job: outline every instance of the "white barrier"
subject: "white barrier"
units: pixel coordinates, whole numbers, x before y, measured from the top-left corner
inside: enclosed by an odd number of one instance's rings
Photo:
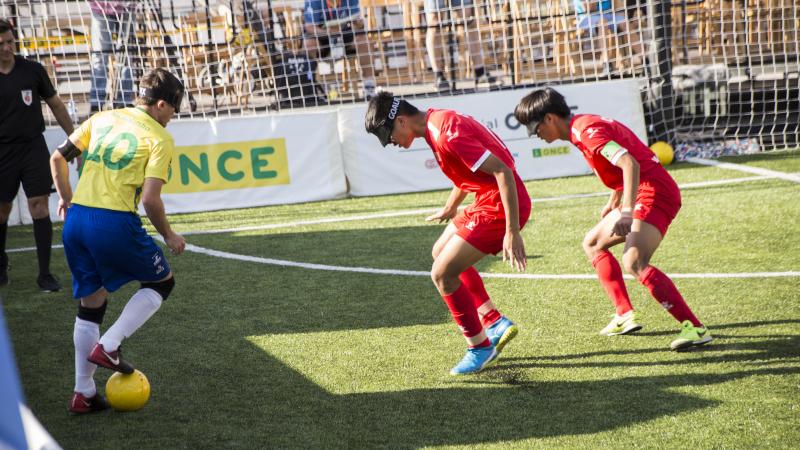
[[[163,188],[163,199],[168,213],[179,213],[250,207],[338,198],[346,195],[346,184],[336,122],[338,114],[332,111],[266,116],[177,121],[169,123],[168,129],[174,137],[176,148],[173,158],[170,181]],[[27,201],[21,188],[8,224],[31,223]],[[66,137],[61,128],[49,128],[45,133],[46,143],[52,152]],[[57,195],[53,194],[50,199],[51,218],[56,221]],[[73,187],[77,184],[77,166],[70,164],[70,177]]]
[[[167,127],[175,138],[176,150],[172,165],[172,176],[163,191],[166,210],[170,213],[178,213],[313,201],[341,197],[346,194],[346,183],[338,137],[335,111],[202,120],[179,121]]]
[[[339,110],[339,125],[346,174],[350,183],[350,194],[357,196],[375,195],[449,188],[453,185],[441,172],[427,143],[422,139],[417,139],[409,150],[391,146],[382,148],[375,137],[366,133],[364,126],[365,104]],[[518,171],[524,180],[585,174],[591,173],[579,150],[567,142],[559,141],[549,144],[537,139],[528,138],[526,130],[513,117],[514,108],[521,98],[532,90],[518,90],[481,93],[452,97],[415,99],[410,102],[422,110],[429,108],[452,109],[474,117],[491,129],[505,142],[515,158]],[[556,87],[566,98],[575,113],[589,113],[609,116],[628,126],[646,143],[647,137],[639,89],[637,80],[628,79],[586,84],[576,84]]]
[[[365,104],[336,110],[263,116],[174,121],[167,127],[175,139],[176,146],[170,181],[164,186],[164,199],[167,213],[178,213],[250,207],[337,198],[346,195],[349,180],[351,195],[360,196],[409,192],[448,188],[452,184],[441,172],[424,139],[416,140],[412,149],[382,148],[375,137],[366,133],[364,127]],[[541,140],[528,138],[525,130],[513,117],[513,108],[530,89],[412,100],[418,108],[448,108],[473,116],[495,132],[505,141],[515,158],[518,171],[524,180],[586,174],[589,170],[578,150],[566,142],[545,143]],[[642,139],[647,141],[638,81],[629,79],[557,87],[577,113],[591,113],[609,116],[627,125]],[[20,189],[9,224],[30,223],[26,199]],[[61,128],[49,128],[44,135],[49,148],[53,150],[66,138]],[[56,220],[57,195],[53,195],[50,202],[51,216]],[[75,164],[70,166],[70,179],[73,186],[78,182]]]

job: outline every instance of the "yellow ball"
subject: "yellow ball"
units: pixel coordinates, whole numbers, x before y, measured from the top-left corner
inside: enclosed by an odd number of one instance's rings
[[[107,380],[105,393],[109,404],[116,410],[121,411],[135,411],[141,409],[148,401],[150,394],[150,385],[148,380],[144,374],[138,370],[134,370],[132,374],[124,374],[116,372]]]
[[[673,161],[674,155],[673,148],[669,143],[662,141],[658,141],[650,146],[651,150],[656,154],[660,162],[664,166],[669,165]]]

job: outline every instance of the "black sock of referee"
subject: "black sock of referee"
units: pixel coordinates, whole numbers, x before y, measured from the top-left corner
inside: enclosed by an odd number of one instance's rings
[[[49,217],[39,218],[41,219],[33,219],[34,236],[36,241],[38,264],[39,262],[39,275],[49,274],[50,272],[49,268],[50,264],[52,240],[52,223]]]
[[[6,239],[8,226],[7,222],[0,225],[0,261],[5,260]]]

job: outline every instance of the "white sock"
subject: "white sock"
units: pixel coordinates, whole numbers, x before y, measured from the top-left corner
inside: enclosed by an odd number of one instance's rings
[[[74,391],[82,394],[88,398],[94,397],[96,391],[96,387],[93,378],[97,365],[86,360],[94,345],[99,341],[100,333],[99,325],[93,322],[87,321],[76,317],[74,328],[73,338],[75,351],[75,386]]]
[[[144,288],[136,292],[127,303],[119,317],[116,321],[105,333],[99,341],[105,351],[108,352],[116,351],[124,339],[129,337],[139,328],[158,310],[162,302],[162,296],[154,290],[149,288]]]

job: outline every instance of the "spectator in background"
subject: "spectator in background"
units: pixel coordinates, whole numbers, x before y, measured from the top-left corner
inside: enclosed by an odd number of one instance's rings
[[[12,24],[0,18],[0,286],[8,285],[8,259],[5,250],[8,221],[13,201],[17,194],[21,183],[28,200],[28,207],[32,217],[39,269],[37,284],[45,292],[56,292],[61,287],[49,270],[52,240],[52,229],[48,201],[52,188],[49,166],[49,153],[43,134],[45,127],[41,104],[42,99],[46,102],[61,127],[68,136],[73,132],[73,124],[66,107],[57,94],[43,66],[15,54],[16,47]]]
[[[613,0],[573,0],[574,5],[577,16],[577,29],[583,31],[588,30],[591,38],[596,36],[595,29],[599,30],[601,57],[603,64],[604,74],[612,74],[612,67],[609,55],[608,43],[610,36],[606,33],[610,30],[615,33],[626,33],[627,27],[626,23],[627,17],[623,12],[615,12]],[[642,52],[641,43],[636,32],[627,36],[633,53],[638,57]],[[617,63],[617,68],[621,69],[621,62]]]
[[[360,10],[358,0],[305,0],[304,27],[303,45],[310,57],[316,59],[330,57],[332,41],[336,39],[341,40],[345,47],[347,54],[357,54],[362,72],[363,91],[364,98],[368,99],[375,95],[376,87],[373,64],[370,55],[369,44],[364,29],[364,23],[360,15]]]
[[[445,13],[449,12],[450,19],[456,22],[464,21],[466,43],[473,63],[476,87],[484,82],[494,85],[497,80],[486,71],[485,67],[480,35],[476,25],[477,10],[473,7],[473,0],[425,0],[424,5],[427,25],[426,38],[426,46],[432,70],[436,77],[436,87],[440,90],[450,90],[450,84],[444,74],[443,69],[443,50],[448,44],[442,39],[441,26],[442,18],[447,17]]]
[[[91,62],[92,68],[90,98],[90,112],[93,113],[104,109],[108,87],[109,56],[113,53],[117,62],[116,78],[118,83],[113,101],[113,109],[132,105],[134,97],[131,61],[128,48],[134,37],[135,20],[134,13],[136,2],[123,0],[117,1],[102,1],[90,0],[89,5],[92,13],[91,28]]]

